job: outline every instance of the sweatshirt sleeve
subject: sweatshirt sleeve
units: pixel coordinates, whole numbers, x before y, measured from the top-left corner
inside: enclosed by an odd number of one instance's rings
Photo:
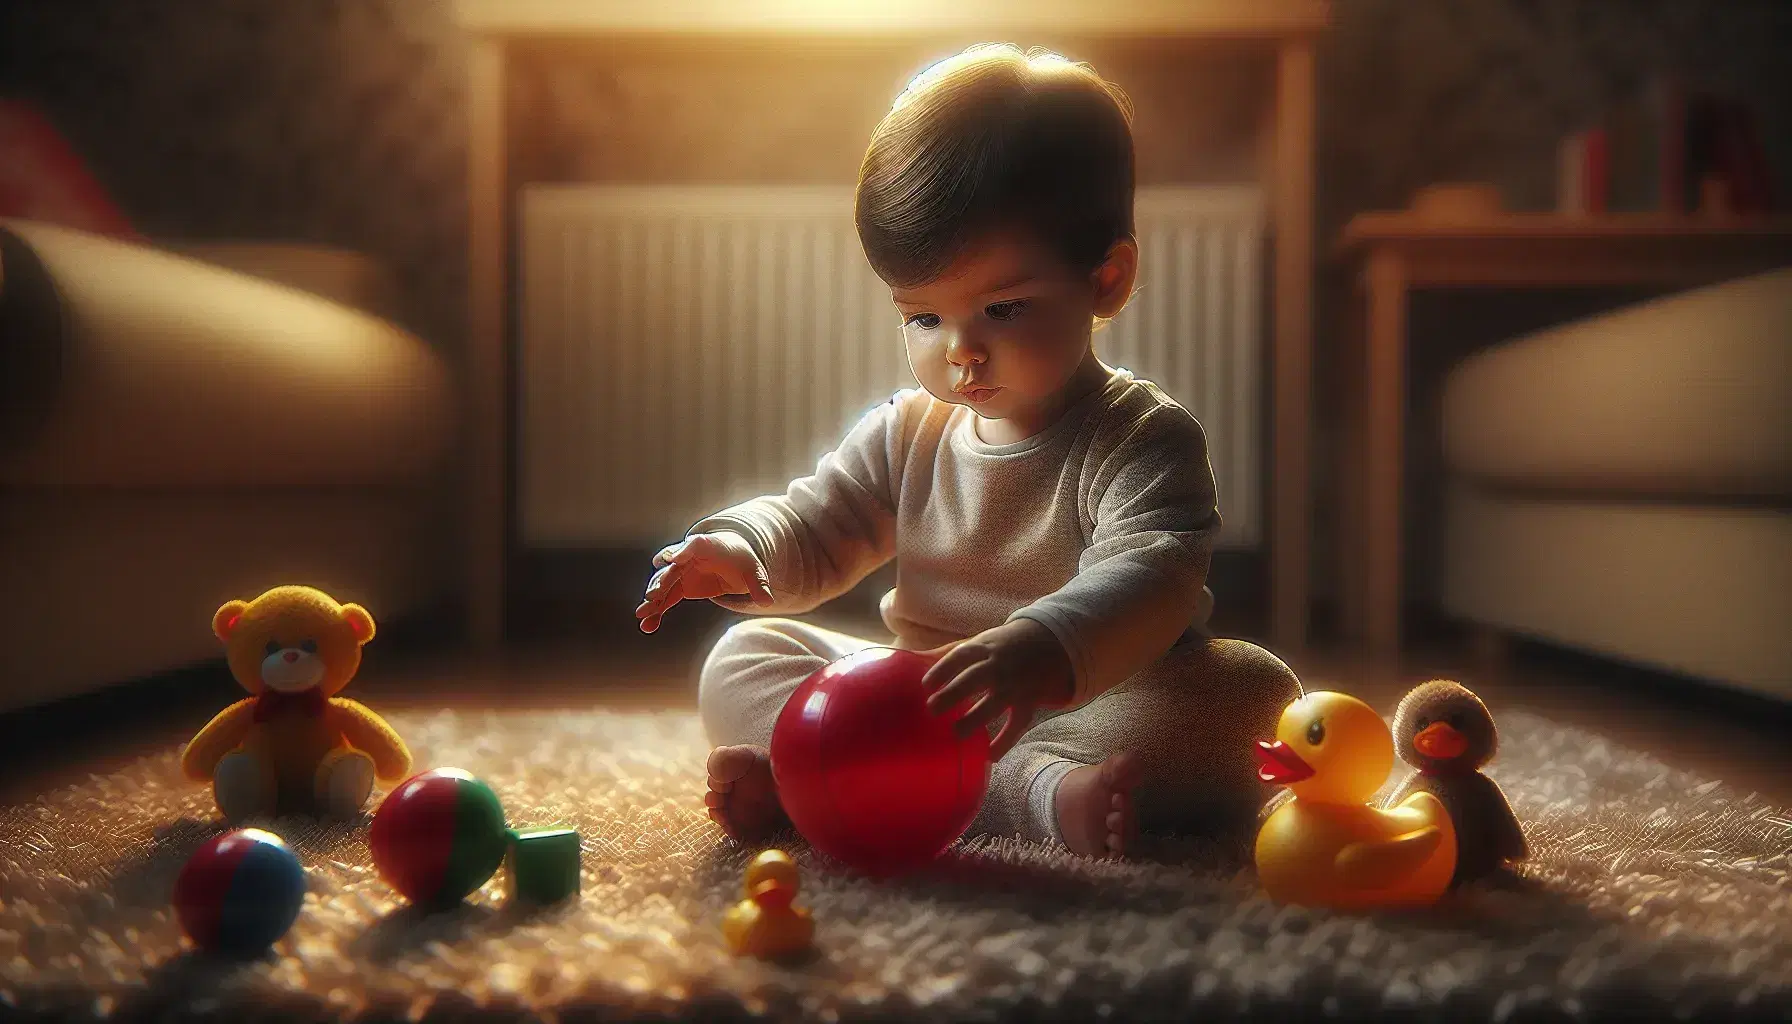
[[[749,595],[739,594],[710,598],[714,604],[740,612],[791,615],[804,613],[844,593],[894,557],[905,407],[916,392],[904,389],[867,413],[853,426],[837,448],[821,457],[814,472],[790,483],[784,494],[757,496],[702,519],[689,529],[686,535],[727,530],[744,536],[765,567],[774,601],[768,605],[755,605]]]
[[[1202,428],[1187,411],[1174,405],[1158,407],[1134,424],[1129,435],[1109,453],[1091,485],[1092,532],[1090,545],[1080,554],[1077,574],[1060,589],[1016,611],[1009,618],[1037,619],[1063,643],[1074,669],[1075,689],[1071,706],[1083,705],[1162,657],[1201,613],[1214,538],[1221,522],[1216,503],[1216,486]]]

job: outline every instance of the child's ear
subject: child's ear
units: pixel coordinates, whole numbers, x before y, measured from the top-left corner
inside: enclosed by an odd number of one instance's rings
[[[342,618],[351,628],[359,644],[364,645],[374,637],[375,625],[371,615],[362,607],[353,603],[342,605]]]
[[[228,642],[238,623],[242,614],[248,609],[248,603],[241,600],[232,600],[220,607],[215,614],[212,626],[214,633],[220,640]]]
[[[1106,260],[1093,274],[1095,290],[1094,314],[1103,319],[1111,319],[1123,308],[1131,295],[1136,278],[1138,259],[1138,249],[1136,241],[1130,238],[1123,238],[1112,245]]]

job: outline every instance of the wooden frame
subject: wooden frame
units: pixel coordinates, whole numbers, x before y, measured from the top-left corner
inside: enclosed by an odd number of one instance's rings
[[[624,0],[456,0],[456,17],[465,30],[483,36],[673,34],[814,36],[836,34],[888,36],[938,34],[1040,32],[1111,36],[1273,37],[1313,33],[1326,27],[1330,0],[1134,0],[1106,5],[1085,0],[702,0],[658,0],[649,4]]]
[[[820,0],[657,0],[456,0],[456,18],[473,39],[469,68],[469,329],[467,362],[467,496],[464,576],[471,638],[478,649],[492,650],[502,642],[510,536],[508,518],[510,413],[507,386],[509,213],[513,184],[506,181],[505,60],[509,41],[538,37],[759,36],[892,38],[1043,33],[1108,37],[1258,40],[1277,46],[1276,94],[1270,107],[1272,235],[1275,240],[1270,521],[1271,640],[1287,655],[1305,646],[1309,616],[1311,377],[1313,259],[1314,39],[1329,23],[1330,0],[1137,0],[1120,6],[1077,0],[861,0],[849,4]]]
[[[1474,219],[1437,220],[1401,211],[1361,213],[1345,227],[1334,254],[1351,270],[1359,321],[1351,326],[1363,346],[1353,352],[1361,376],[1353,376],[1346,418],[1345,533],[1339,546],[1347,565],[1341,586],[1341,617],[1346,634],[1362,641],[1371,659],[1395,661],[1401,648],[1404,412],[1406,405],[1407,316],[1410,292],[1422,288],[1499,288],[1694,287],[1792,264],[1792,222],[1640,213],[1574,217],[1544,213],[1506,213]]]

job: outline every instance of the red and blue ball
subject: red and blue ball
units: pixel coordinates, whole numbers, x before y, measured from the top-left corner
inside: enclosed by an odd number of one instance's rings
[[[305,873],[297,857],[280,837],[264,830],[251,828],[231,831],[207,841],[189,858],[176,881],[173,903],[182,930],[195,945],[208,951],[250,953],[264,951],[287,933],[299,914],[306,889]]]
[[[492,878],[505,859],[510,839],[500,801],[488,785],[459,768],[440,768],[411,777],[392,791],[378,808],[369,829],[369,847],[375,867],[384,880],[412,903],[425,908],[444,908],[458,903]]]

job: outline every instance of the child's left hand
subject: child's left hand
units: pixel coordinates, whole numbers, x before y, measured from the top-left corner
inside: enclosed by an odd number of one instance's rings
[[[1074,671],[1067,653],[1055,635],[1038,621],[1023,618],[1010,621],[968,638],[921,653],[938,659],[923,676],[923,686],[931,692],[927,707],[940,715],[982,693],[981,697],[956,724],[959,735],[968,735],[973,728],[984,728],[1006,710],[1008,718],[990,745],[992,760],[1003,756],[1031,725],[1034,714],[1041,705],[1056,705],[1069,701],[1074,693]]]

